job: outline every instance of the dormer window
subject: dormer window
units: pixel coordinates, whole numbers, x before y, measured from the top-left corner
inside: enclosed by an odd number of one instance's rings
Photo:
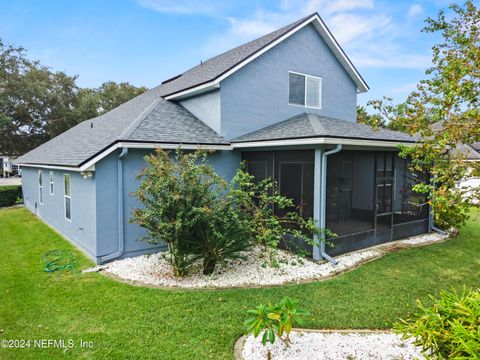
[[[321,85],[322,79],[318,77],[308,75],[294,72],[289,72],[289,104],[292,105],[302,106],[310,108],[321,108]]]

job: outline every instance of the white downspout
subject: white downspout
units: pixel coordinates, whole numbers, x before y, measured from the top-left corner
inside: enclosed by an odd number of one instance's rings
[[[315,164],[314,189],[320,189],[320,202],[314,204],[314,218],[319,220],[319,226],[323,231],[326,226],[326,200],[327,170],[327,156],[340,152],[342,149],[342,145],[338,144],[335,148],[322,154],[322,150],[318,149],[315,150]],[[339,262],[326,253],[325,248],[325,234],[323,234],[320,239],[315,235],[314,240],[317,245],[313,247],[313,259],[316,260],[324,259],[335,265]],[[321,168],[320,175],[319,172],[320,167]]]
[[[118,258],[122,256],[124,252],[124,218],[123,213],[124,209],[123,202],[123,159],[128,153],[128,148],[123,148],[122,151],[118,157],[117,163],[117,167],[118,199],[117,197],[118,204],[117,208],[118,228],[118,249],[116,252],[100,257],[101,263]]]

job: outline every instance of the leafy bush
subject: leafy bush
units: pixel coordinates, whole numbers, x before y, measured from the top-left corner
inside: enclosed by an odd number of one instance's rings
[[[294,324],[303,324],[303,317],[308,316],[309,312],[296,306],[299,302],[286,297],[277,304],[265,306],[264,304],[260,304],[254,309],[246,311],[253,316],[245,320],[244,325],[245,335],[253,334],[256,339],[263,331],[262,340],[262,344],[266,345],[267,341],[273,344],[277,336],[288,347],[291,342],[289,336]]]
[[[468,290],[464,288],[460,294],[453,290],[452,292],[442,291],[438,298],[430,297],[434,305],[429,307],[423,305],[420,301],[417,302],[418,312],[414,318],[407,320],[402,320],[393,327],[397,333],[402,333],[404,338],[413,338],[416,345],[421,346],[426,356],[430,358],[447,359],[480,359],[480,290]]]
[[[244,163],[232,180],[228,197],[234,203],[242,210],[241,218],[244,227],[251,237],[257,244],[265,246],[268,251],[271,265],[276,265],[275,251],[281,242],[288,248],[287,237],[291,237],[303,240],[306,244],[314,245],[313,235],[317,235],[318,238],[335,236],[332,232],[320,229],[313,218],[304,219],[299,210],[294,205],[293,200],[281,195],[276,181],[272,177],[256,183],[254,177],[247,172]]]
[[[207,162],[208,152],[200,150],[193,152],[182,152],[179,148],[174,154],[158,149],[156,153],[145,157],[149,166],[143,170],[139,177],[143,181],[134,195],[143,203],[143,207],[134,210],[132,220],[147,229],[148,233],[144,241],[155,244],[166,242],[168,249],[167,258],[173,267],[176,276],[184,276],[198,260],[203,260],[203,273],[207,275],[213,272],[217,263],[230,259],[242,258],[241,253],[249,249],[253,242],[264,246],[268,252],[271,265],[277,265],[275,255],[278,244],[288,236],[303,240],[305,243],[313,245],[313,236],[321,237],[323,232],[313,219],[304,219],[294,205],[293,200],[280,195],[276,181],[270,178],[255,184],[254,177],[247,173],[244,165],[238,170],[230,185],[226,183]]]
[[[22,190],[21,186],[15,186],[1,186],[0,189],[0,207],[6,207],[14,205],[17,201],[17,199],[22,197]]]
[[[227,184],[207,162],[207,151],[184,152],[179,149],[174,153],[158,149],[155,153],[145,158],[149,165],[139,176],[142,180],[140,187],[134,194],[145,206],[134,210],[132,220],[147,229],[148,233],[144,241],[156,244],[164,241],[168,247],[167,258],[173,267],[176,276],[185,276],[196,261],[203,259],[203,274],[211,274],[214,270],[217,262],[239,257],[240,252],[249,248],[250,242],[235,211],[228,202],[225,196]]]
[[[203,263],[203,273],[206,275],[213,273],[217,263],[221,263],[228,259],[243,259],[242,252],[248,250],[251,246],[250,238],[247,233],[240,220],[238,211],[222,197],[217,200],[217,205],[210,210],[210,220],[206,227],[199,229],[198,236],[187,241],[189,250],[194,254],[196,259],[201,259]]]

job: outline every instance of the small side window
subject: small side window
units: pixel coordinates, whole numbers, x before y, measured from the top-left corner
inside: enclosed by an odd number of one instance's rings
[[[39,195],[39,202],[42,206],[43,204],[43,185],[42,170],[39,170],[38,173],[38,184],[39,192],[38,197]]]
[[[53,173],[54,172],[50,171],[49,176],[50,193],[50,195],[54,195],[54,178]]]
[[[71,221],[71,179],[69,174],[64,174],[64,199],[65,217],[66,219]]]

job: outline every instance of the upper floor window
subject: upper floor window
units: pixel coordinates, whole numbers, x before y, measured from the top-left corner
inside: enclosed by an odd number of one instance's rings
[[[303,106],[313,108],[321,108],[321,78],[303,74],[293,72],[289,72],[289,104]]]

